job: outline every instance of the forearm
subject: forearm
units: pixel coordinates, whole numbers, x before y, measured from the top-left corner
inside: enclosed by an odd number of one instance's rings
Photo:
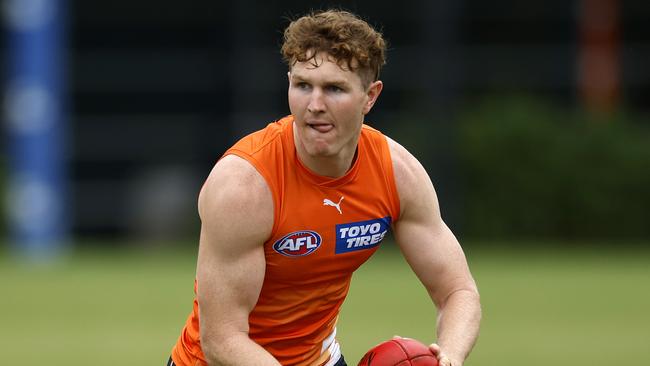
[[[453,366],[460,366],[468,356],[476,341],[479,331],[481,316],[480,298],[476,291],[468,290],[461,290],[453,293],[447,298],[443,306],[439,311],[437,331],[437,342],[445,355],[453,361]]]
[[[213,366],[280,366],[280,364],[272,355],[259,345],[253,341],[245,334],[238,334],[226,338],[220,341],[216,340],[211,342],[202,342],[202,348],[208,365]]]

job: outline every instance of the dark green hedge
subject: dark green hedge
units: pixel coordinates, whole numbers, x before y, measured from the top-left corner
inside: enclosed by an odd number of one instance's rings
[[[6,165],[4,162],[4,157],[0,154],[0,238],[6,238],[7,218],[7,206],[6,199],[8,198],[7,185],[6,181],[7,179]],[[2,240],[0,240],[0,248],[3,245]]]
[[[581,239],[650,238],[650,126],[649,121],[623,114],[610,117],[597,117],[531,99],[511,98],[486,101],[465,109],[459,120],[459,165],[464,186],[463,203],[463,232],[470,236],[489,238],[539,237]]]

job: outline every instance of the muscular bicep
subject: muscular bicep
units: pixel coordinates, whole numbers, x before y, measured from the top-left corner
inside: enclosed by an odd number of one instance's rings
[[[248,332],[248,316],[257,301],[264,280],[265,264],[263,244],[270,233],[273,223],[273,206],[271,194],[262,177],[246,162],[236,157],[229,156],[221,160],[215,167],[201,193],[199,200],[199,210],[201,218],[201,231],[197,269],[197,286],[202,338],[217,341],[235,332]]]
[[[458,242],[453,234],[443,222],[433,224],[411,219],[405,218],[396,223],[395,234],[396,240],[405,258],[438,306],[442,306],[446,298],[452,293],[459,290],[474,290],[475,286],[468,269],[464,254]]]
[[[459,290],[475,290],[475,285],[471,275],[462,249],[456,238],[441,217],[438,201],[433,185],[423,166],[409,152],[391,140],[391,152],[393,158],[396,184],[400,198],[401,215],[395,226],[395,238],[405,258],[438,306],[442,306],[446,298],[452,293]]]

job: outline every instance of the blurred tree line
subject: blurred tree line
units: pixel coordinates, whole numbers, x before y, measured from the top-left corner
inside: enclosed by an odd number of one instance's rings
[[[622,111],[608,116],[597,116],[576,108],[568,108],[529,97],[487,98],[459,115],[457,143],[462,190],[462,231],[467,236],[493,238],[637,239],[650,237],[647,213],[650,199],[650,124],[641,122],[640,116]]]
[[[6,164],[4,155],[0,155],[0,238],[4,238],[7,230],[7,214],[6,216],[7,208],[7,192],[6,188],[7,172]],[[0,137],[4,137],[1,134]]]

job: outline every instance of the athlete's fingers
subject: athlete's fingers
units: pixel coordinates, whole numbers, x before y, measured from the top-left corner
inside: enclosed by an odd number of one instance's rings
[[[430,345],[429,344],[429,348],[436,357],[440,358],[441,354],[441,349],[439,345],[435,343],[434,343]]]
[[[453,364],[451,360],[443,353],[441,348],[438,344],[434,343],[429,346],[429,348],[433,354],[438,358],[439,366],[459,366],[454,364]]]

